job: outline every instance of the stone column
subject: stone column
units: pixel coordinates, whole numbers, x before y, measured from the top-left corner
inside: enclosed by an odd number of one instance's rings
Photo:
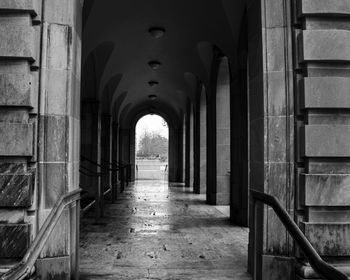
[[[119,160],[118,150],[119,144],[119,126],[117,122],[113,120],[112,125],[112,156],[111,160],[113,163],[113,169],[117,168]],[[113,184],[112,193],[112,201],[118,197],[118,193],[120,192],[119,179],[118,181],[119,176],[119,172],[116,170],[114,170],[112,176],[112,186]]]
[[[212,87],[214,87],[211,83],[209,91],[207,93],[207,99],[208,101],[206,105],[206,132],[207,138],[206,161],[206,180],[207,184],[206,195],[206,199],[208,204],[215,205],[216,203],[216,133],[213,133],[213,131],[216,131],[216,100],[215,91]]]
[[[238,57],[238,64],[234,65],[231,61],[231,99],[230,97],[231,118],[231,187],[230,220],[234,223],[238,225],[247,227],[249,225],[248,221],[249,197],[249,170],[248,166],[249,156],[249,133],[248,126],[249,122],[248,105],[248,60],[247,23],[246,15],[242,24],[239,38]],[[233,71],[234,68],[238,69]]]
[[[193,192],[197,194],[200,194],[200,153],[201,148],[200,144],[201,140],[200,129],[201,124],[200,123],[200,102],[201,102],[200,98],[202,87],[200,84],[199,86],[195,102],[194,111],[194,116],[193,137],[194,137],[193,144],[193,148],[194,152],[193,159],[194,176],[193,183]]]
[[[292,215],[294,214],[294,112],[292,47],[291,26],[291,4],[289,0],[281,1],[248,1],[248,45],[249,71],[248,75],[249,83],[249,136],[250,157],[249,161],[250,175],[250,188],[270,194],[279,199],[285,209]],[[281,223],[270,207],[259,207],[256,224],[250,223],[250,259],[256,251],[258,257],[255,264],[251,262],[251,272],[255,266],[256,279],[294,279],[294,260],[293,241],[290,237]],[[253,248],[253,234],[257,235],[257,242]],[[250,222],[252,218],[254,211],[250,211]]]
[[[119,144],[119,158],[120,164],[129,164],[130,162],[130,129],[120,128],[119,133],[120,131]],[[124,170],[124,174],[126,174]]]
[[[182,158],[182,138],[183,138],[182,134],[182,130],[171,127],[169,127],[169,150],[168,171],[169,175],[168,178],[169,182],[181,182],[182,164],[183,159]]]
[[[189,187],[193,188],[194,186],[194,142],[194,113],[193,104],[191,103],[190,111],[189,133],[189,163],[190,167],[189,178]]]
[[[68,2],[64,5],[55,1],[42,1],[43,13],[41,48],[40,101],[39,133],[38,137],[40,166],[39,171],[39,188],[41,192],[39,223],[40,226],[46,217],[62,194],[79,188],[80,136],[80,107],[81,39],[82,35],[80,18],[82,17],[82,1],[74,0]],[[58,223],[41,255],[42,259],[37,262],[37,270],[42,279],[54,278],[58,275],[68,274],[70,278],[78,279],[79,238],[79,218],[72,215],[72,210],[66,210]],[[74,207],[79,208],[79,204]]]
[[[182,168],[182,182],[186,184],[186,154],[187,156],[186,149],[186,116],[184,113],[182,124],[183,122],[182,135],[182,156],[183,161]]]
[[[206,193],[207,183],[206,172],[207,174],[207,120],[206,122],[207,115],[206,111],[207,107],[206,96],[206,91],[204,87],[203,86],[200,98],[200,105],[199,112],[200,118],[199,116],[200,122],[200,160],[199,158],[200,166],[200,172],[199,193]]]
[[[219,58],[219,64],[216,91],[216,189],[215,193],[217,205],[230,205],[230,171],[231,167],[230,156],[231,153],[230,140],[230,82],[229,63],[227,57]]]
[[[95,176],[96,173],[99,173],[103,170],[97,165],[101,165],[101,121],[100,104],[98,100],[92,99],[84,99],[82,102],[82,111],[81,134],[81,156],[87,158],[87,160],[82,159],[81,166],[82,171],[81,176],[81,185],[85,191],[87,191],[89,196],[97,200],[96,209],[97,218],[103,215],[103,202],[101,178],[100,176]]]
[[[136,176],[135,172],[136,174],[136,132],[135,130],[136,126],[131,130],[130,134],[131,133],[129,137],[130,152],[129,159],[129,163],[131,164],[131,168],[130,173],[131,171],[130,177],[131,175],[131,181],[135,181]]]
[[[112,166],[110,166],[112,155],[112,130],[111,115],[106,114],[102,114],[101,119],[101,163],[105,170],[102,170],[103,173],[108,173],[101,177],[101,183],[103,192],[104,191],[111,187],[112,183],[112,172],[107,170]]]
[[[191,118],[190,116],[191,112],[191,107],[190,102],[189,100],[186,108],[185,121],[185,186],[190,188],[191,184],[190,178],[191,176],[191,120],[190,122]]]

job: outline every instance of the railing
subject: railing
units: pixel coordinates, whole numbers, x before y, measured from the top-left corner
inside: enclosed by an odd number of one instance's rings
[[[319,275],[328,280],[348,280],[348,276],[338,270],[334,267],[330,265],[323,260],[312,246],[308,240],[300,229],[292,219],[289,215],[287,211],[283,208],[278,200],[274,197],[270,195],[257,191],[251,190],[250,192],[253,203],[254,211],[253,216],[254,230],[255,234],[254,239],[254,262],[256,265],[257,255],[256,244],[257,240],[256,236],[257,220],[257,202],[265,204],[273,208],[273,209],[285,227],[302,251],[309,262],[311,266]],[[254,279],[256,279],[256,275],[254,275]],[[253,270],[256,272],[256,269]]]
[[[35,263],[38,258],[50,235],[60,218],[63,212],[66,207],[74,202],[77,202],[76,211],[77,211],[76,215],[77,223],[79,223],[79,215],[80,207],[79,202],[81,189],[79,189],[62,196],[57,202],[42,226],[39,231],[33,242],[30,246],[20,263],[15,266],[7,272],[1,276],[0,280],[21,280],[32,275]]]
[[[107,193],[111,193],[112,203],[114,203],[116,198],[117,190],[116,192],[118,177],[117,179],[117,175],[119,170],[121,192],[125,190],[125,184],[128,186],[131,172],[131,164],[121,164],[115,161],[110,162],[100,159],[105,164],[100,164],[86,157],[81,156],[81,162],[88,162],[96,167],[100,168],[101,172],[96,172],[84,167],[81,163],[80,168],[80,173],[88,177],[95,177],[99,178],[106,175],[110,174],[112,171],[112,185],[106,190],[102,189],[101,184],[98,184],[98,188],[97,193],[94,200],[89,203],[83,210],[82,213],[84,213],[94,205],[96,205],[97,216],[103,217],[104,201],[104,197]]]

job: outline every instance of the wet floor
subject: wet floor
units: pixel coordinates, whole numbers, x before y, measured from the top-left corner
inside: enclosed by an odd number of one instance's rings
[[[192,279],[210,280],[223,279],[247,280],[252,278],[246,273],[247,255],[248,229],[234,226],[229,223],[227,207],[216,207],[205,204],[205,196],[193,194],[181,184],[169,184],[159,181],[138,181],[134,185],[127,187],[124,193],[120,195],[116,204],[107,204],[105,218],[96,220],[91,213],[82,219],[81,240],[81,279],[126,279],[130,280],[145,279],[179,279],[183,280]]]

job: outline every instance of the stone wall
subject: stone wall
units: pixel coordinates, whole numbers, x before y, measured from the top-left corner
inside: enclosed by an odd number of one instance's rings
[[[349,203],[350,191],[348,182],[350,177],[350,147],[349,143],[350,129],[349,93],[350,79],[350,2],[345,0],[332,1],[316,1],[304,0],[298,2],[296,8],[297,12],[294,20],[297,54],[295,58],[297,85],[296,91],[298,120],[298,139],[300,147],[297,158],[298,164],[297,207],[300,224],[307,237],[321,256],[326,257],[336,263],[341,263],[345,268],[349,266],[350,243],[349,216],[350,212]],[[300,270],[300,279],[308,279],[307,275]]]
[[[1,224],[0,231],[2,245],[0,258],[13,259],[22,257],[42,224],[61,195],[79,187],[79,143],[80,61],[81,15],[82,7],[80,1],[42,1],[38,0],[22,1],[11,1],[5,0],[0,2],[0,85],[1,89],[0,108],[0,217]],[[61,273],[64,267],[71,267],[63,270],[66,276],[77,277],[78,223],[74,204],[70,210],[65,212],[62,216],[41,255],[38,265],[47,263],[47,258],[55,259],[59,257],[64,265],[57,264],[57,269]],[[45,264],[41,271],[45,275]]]
[[[38,67],[40,59],[40,55],[37,41],[40,37],[40,28],[37,24],[41,22],[41,7],[33,1],[1,1],[0,6],[0,19],[1,23],[0,30],[0,86],[1,90],[0,103],[0,221],[0,240],[1,238],[0,258],[22,258],[34,236],[37,223],[37,216],[30,213],[37,213],[38,207],[35,195],[37,191],[37,162],[38,158],[36,146],[38,119],[38,94],[39,76]]]

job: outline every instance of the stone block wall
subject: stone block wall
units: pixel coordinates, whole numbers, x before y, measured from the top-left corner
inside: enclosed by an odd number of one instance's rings
[[[350,100],[349,96],[350,78],[350,2],[346,0],[335,0],[323,1],[301,0],[296,3],[296,12],[294,21],[295,31],[295,42],[297,53],[295,59],[296,93],[298,121],[297,137],[299,146],[299,151],[297,157],[298,165],[297,172],[298,176],[297,193],[297,216],[303,231],[320,255],[345,269],[350,265],[350,233],[349,229],[350,199],[350,189],[349,185],[350,171],[350,140]],[[309,279],[308,275],[302,272],[308,269],[305,265],[303,269],[298,270],[298,279]]]
[[[38,100],[38,72],[36,66],[39,58],[36,38],[40,37],[40,30],[35,22],[40,19],[40,9],[35,1],[1,1],[0,6],[0,125],[0,236],[1,243],[0,248],[0,263],[5,259],[17,259],[23,257],[35,233],[36,223],[36,216],[31,214],[37,210],[35,194],[37,190],[36,185],[36,166],[37,153],[36,149]]]
[[[61,195],[79,187],[79,155],[80,55],[81,22],[82,2],[77,0],[70,1],[14,0],[1,0],[0,5],[0,155],[0,263],[10,260],[18,260],[22,258],[48,215]],[[45,247],[41,255],[42,261],[47,258],[66,257],[66,266],[71,268],[65,272],[72,277],[77,277],[78,221],[77,217],[78,205],[72,205],[71,209],[63,214],[50,239],[49,246]],[[57,277],[52,274],[48,279]]]

